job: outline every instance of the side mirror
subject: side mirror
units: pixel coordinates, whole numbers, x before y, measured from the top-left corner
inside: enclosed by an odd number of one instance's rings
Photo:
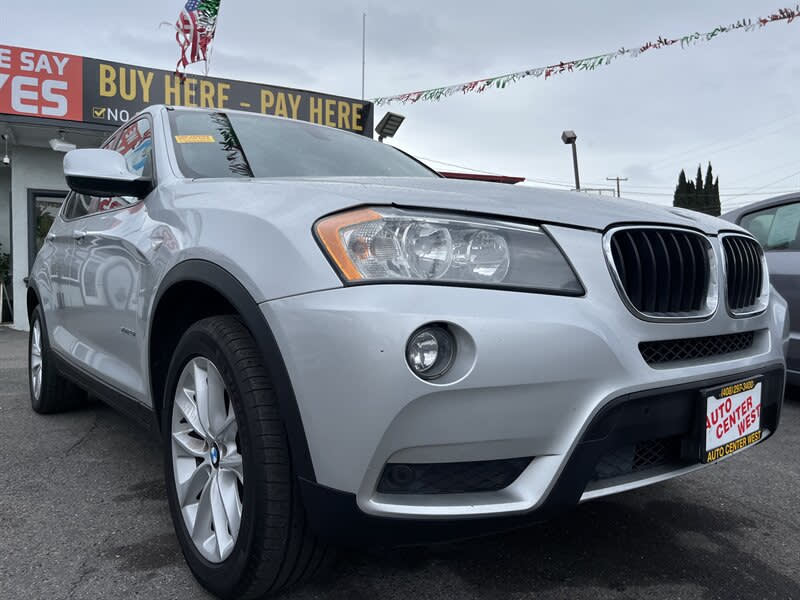
[[[130,196],[138,198],[145,198],[153,189],[153,179],[139,176],[129,171],[125,159],[122,154],[113,150],[103,149],[80,149],[68,152],[64,159],[64,172],[67,183],[71,190],[84,195],[103,197]]]

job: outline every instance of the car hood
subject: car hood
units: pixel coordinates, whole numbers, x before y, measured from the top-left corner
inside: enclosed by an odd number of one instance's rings
[[[311,178],[231,180],[206,180],[194,182],[202,188],[217,184],[226,185],[226,195],[230,195],[230,185],[240,185],[251,194],[261,192],[269,196],[280,195],[288,199],[313,205],[320,216],[359,205],[386,205],[467,212],[593,229],[602,231],[619,224],[663,224],[697,229],[706,233],[714,234],[721,230],[739,230],[739,227],[725,221],[696,212],[670,207],[661,207],[643,202],[534,187],[438,178],[386,178],[364,177],[360,178]]]

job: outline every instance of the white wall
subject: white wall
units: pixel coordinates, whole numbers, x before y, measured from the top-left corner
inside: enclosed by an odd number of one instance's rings
[[[28,275],[30,270],[28,250],[28,189],[63,191],[66,195],[67,187],[63,173],[63,162],[64,154],[47,149],[19,146],[15,146],[11,153],[11,183],[13,218],[12,226],[14,247],[12,260],[14,301],[14,328],[28,330],[25,279]]]

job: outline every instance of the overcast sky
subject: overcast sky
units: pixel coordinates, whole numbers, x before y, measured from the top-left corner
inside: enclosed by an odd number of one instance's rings
[[[503,90],[391,108],[408,118],[393,143],[416,155],[485,171],[569,184],[573,181],[570,151],[559,139],[563,128],[577,131],[582,184],[586,187],[610,186],[606,176],[629,177],[622,190],[628,197],[668,204],[681,167],[693,175],[699,163],[711,160],[721,183],[724,210],[800,186],[800,20],[790,24],[778,23],[750,33],[734,32],[684,50],[674,47],[649,52],[636,59],[623,58],[594,72],[566,74],[549,80],[529,78]],[[265,0],[223,0],[210,75],[310,89],[357,97],[361,94],[361,13],[368,12],[367,55],[367,98],[436,87],[636,46],[660,36],[673,37],[775,12],[789,0],[674,0],[663,2],[632,0],[576,1],[470,0],[297,0],[288,3]],[[175,22],[183,0],[139,0],[134,2],[40,0],[24,4],[4,0],[2,43],[64,52],[172,70],[179,53],[171,32],[157,25],[162,21]]]

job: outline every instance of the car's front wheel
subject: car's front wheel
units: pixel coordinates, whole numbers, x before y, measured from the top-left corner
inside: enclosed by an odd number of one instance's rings
[[[188,565],[203,586],[222,598],[259,598],[315,575],[326,556],[326,547],[309,531],[293,474],[287,440],[269,378],[253,338],[237,317],[221,315],[195,323],[182,337],[171,361],[164,400],[163,422],[166,477],[169,502],[176,532]]]

